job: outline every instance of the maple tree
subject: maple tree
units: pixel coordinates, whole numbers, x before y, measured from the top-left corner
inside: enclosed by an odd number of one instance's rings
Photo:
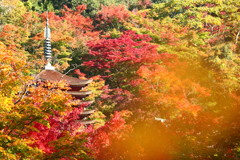
[[[135,71],[142,65],[140,64],[155,62],[154,57],[158,56],[155,45],[148,43],[151,39],[149,36],[136,34],[135,32],[129,30],[124,32],[120,37],[111,39],[102,39],[98,41],[91,41],[87,44],[90,50],[89,55],[92,57],[87,57],[83,65],[93,68],[95,74],[99,74],[107,80],[112,87],[118,87],[122,86],[128,82],[132,78],[134,78]]]
[[[110,119],[105,125],[90,133],[90,135],[91,139],[89,143],[89,147],[93,149],[95,156],[96,159],[105,159],[109,157],[114,158],[112,159],[116,159],[120,158],[118,157],[119,155],[115,153],[116,149],[115,147],[114,149],[114,144],[116,145],[116,141],[120,141],[126,137],[131,130],[131,125],[126,125],[126,120],[124,119],[128,118],[131,113],[128,111],[122,111],[120,112],[115,112]]]
[[[232,147],[225,147],[224,144],[216,140],[222,132],[221,126],[226,124],[222,120],[234,115],[231,113],[225,117],[225,108],[231,109],[235,108],[238,103],[231,94],[236,95],[232,90],[223,91],[230,86],[228,82],[222,82],[221,74],[208,70],[208,66],[204,61],[206,57],[204,53],[210,48],[206,48],[206,39],[212,39],[206,33],[197,32],[190,30],[186,27],[176,26],[171,23],[165,24],[160,24],[150,19],[144,18],[142,13],[140,19],[136,16],[134,23],[130,21],[127,25],[129,28],[141,33],[149,34],[152,38],[152,42],[159,44],[158,51],[161,54],[154,56],[153,61],[149,61],[149,66],[144,63],[140,63],[138,67],[138,76],[127,75],[134,78],[131,84],[138,88],[139,94],[137,99],[132,101],[129,105],[126,105],[124,109],[130,109],[134,114],[134,116],[139,123],[150,121],[155,118],[165,121],[166,116],[168,116],[166,125],[171,125],[170,129],[164,127],[161,129],[162,124],[153,129],[160,129],[160,132],[163,132],[163,128],[169,132],[172,137],[177,133],[184,140],[180,140],[175,137],[176,142],[171,141],[169,150],[166,150],[167,155],[156,155],[158,158],[162,156],[166,158],[178,157],[179,158],[189,158],[193,159],[202,158],[233,157],[237,154],[236,149],[238,145],[232,143]],[[99,59],[93,60],[89,62],[84,62],[89,66],[97,67],[103,70],[110,68],[107,75],[112,76],[113,68],[117,67],[112,59],[107,57],[113,53],[108,51],[103,60]],[[147,152],[148,145],[134,142],[128,139],[134,146],[135,148],[140,145],[143,151],[142,155],[121,155],[124,156],[138,156],[148,158],[154,152]],[[182,148],[182,151],[175,151],[183,154],[172,154],[175,148],[178,144],[186,146]],[[99,48],[94,53],[90,50],[95,57],[98,56],[99,49],[101,51],[101,45],[98,45]],[[189,151],[190,146],[196,147],[196,152]],[[133,153],[128,149],[124,148],[122,153]],[[205,131],[199,131],[195,126],[208,129]],[[201,142],[207,147],[204,149],[197,144],[195,144]],[[203,140],[203,136],[209,136],[209,142]],[[138,133],[140,138],[141,140],[144,133]],[[176,58],[187,63],[179,63]],[[227,140],[229,136],[223,136],[222,139]],[[134,130],[136,134],[138,129],[133,126]],[[193,141],[188,139],[193,136]],[[103,57],[104,53],[103,51],[100,56]],[[139,75],[143,79],[137,79]],[[184,129],[184,125],[190,128]],[[233,130],[230,126],[227,130]],[[157,138],[151,142],[154,143],[158,137],[154,137]],[[234,108],[229,108],[226,106],[231,106]],[[145,125],[150,126],[150,122]],[[228,121],[230,124],[235,122]],[[112,61],[103,61],[108,59]],[[188,121],[197,121],[191,123]],[[116,80],[112,79],[111,83]],[[202,134],[200,137],[197,133]],[[218,110],[218,114],[214,113]],[[105,66],[106,63],[110,66]],[[213,112],[208,111],[213,109]],[[155,131],[151,130],[150,133]],[[135,138],[133,135],[131,138]],[[154,62],[157,64],[152,64]]]
[[[114,28],[118,30],[122,28],[123,22],[127,20],[130,17],[129,12],[123,5],[115,6],[111,5],[113,6],[102,6],[102,8],[96,15],[96,16],[95,20],[96,26],[99,30],[101,30],[105,31],[110,30]]]
[[[34,157],[38,151],[36,149],[32,148],[27,145],[29,143],[25,138],[17,137],[13,135],[19,133],[10,133],[14,126],[10,125],[14,121],[21,117],[17,111],[16,113],[16,108],[13,100],[20,99],[16,94],[24,87],[24,83],[28,81],[29,77],[24,75],[29,71],[25,68],[26,62],[26,56],[20,53],[7,50],[5,46],[1,42],[0,46],[1,52],[0,50],[1,58],[1,97],[1,111],[0,109],[1,115],[0,123],[1,128],[0,137],[1,144],[0,151],[0,157],[3,159],[16,159],[22,155],[30,155]]]

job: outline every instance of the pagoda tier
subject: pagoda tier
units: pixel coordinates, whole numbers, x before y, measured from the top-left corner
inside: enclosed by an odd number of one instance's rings
[[[91,91],[67,91],[67,93],[71,94],[73,96],[78,99],[80,99],[84,98],[88,96],[93,92]]]
[[[85,110],[81,113],[80,114],[79,116],[80,120],[81,120],[89,116],[95,112],[97,110],[91,109],[93,110],[87,109],[89,110]]]
[[[86,106],[90,105],[95,101],[82,101],[78,103],[74,102],[77,104],[73,105],[71,106],[73,107],[79,107],[81,105]]]
[[[68,76],[57,71],[53,70],[44,70],[40,72],[36,77],[37,80],[46,81],[59,81],[63,80],[67,82],[68,84],[69,82],[70,87],[83,87],[87,85],[93,81],[90,79],[80,79]]]
[[[80,120],[79,122],[83,124],[83,125],[87,125],[92,124],[96,122],[96,120]]]
[[[48,81],[53,82],[64,81],[69,84],[70,88],[67,92],[66,90],[67,93],[72,95],[75,99],[77,99],[81,100],[79,103],[71,107],[77,107],[81,105],[86,105],[86,106],[83,111],[79,116],[79,120],[83,125],[87,125],[97,122],[94,120],[87,120],[87,117],[94,113],[96,111],[94,110],[87,109],[87,106],[88,106],[94,102],[92,101],[84,101],[83,99],[93,93],[91,92],[93,91],[84,91],[80,90],[82,89],[90,83],[93,81],[90,79],[80,79],[68,76],[57,71],[53,70],[43,70],[37,75],[36,75],[35,79],[38,81]]]

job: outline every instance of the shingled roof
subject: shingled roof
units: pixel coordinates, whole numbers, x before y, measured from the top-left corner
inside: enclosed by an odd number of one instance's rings
[[[54,82],[63,80],[67,82],[70,86],[78,86],[82,87],[87,85],[88,84],[92,82],[92,80],[90,79],[80,79],[73,77],[68,76],[59,72],[55,70],[45,70],[41,71],[36,77],[36,80],[47,81],[54,81]]]

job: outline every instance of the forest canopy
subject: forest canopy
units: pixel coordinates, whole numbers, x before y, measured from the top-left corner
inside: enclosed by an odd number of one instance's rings
[[[0,135],[0,159],[7,160],[35,159],[78,160],[94,159],[99,160],[152,160],[156,159],[169,160],[203,160],[240,159],[240,153],[240,55],[240,1],[234,0],[82,0],[0,0]],[[80,116],[85,110],[86,104],[75,105],[75,98],[66,92],[70,86],[65,81],[55,82],[38,82],[35,77],[43,70],[46,63],[44,56],[44,31],[47,17],[51,31],[51,49],[52,54],[51,63],[55,69],[63,74],[83,80],[90,79],[92,83],[83,88],[85,92],[89,90],[93,93],[84,99],[91,102],[90,108],[96,111],[86,119],[95,121],[92,125],[86,125],[79,120]]]

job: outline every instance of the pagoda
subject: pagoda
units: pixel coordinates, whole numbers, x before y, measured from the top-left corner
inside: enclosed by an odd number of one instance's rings
[[[51,65],[52,54],[51,47],[51,43],[50,39],[51,37],[48,16],[46,19],[46,26],[44,30],[44,39],[45,37],[44,44],[44,56],[47,62],[47,63],[44,68],[35,78],[36,81],[46,82],[46,81],[50,82],[54,82],[65,81],[70,87],[70,89],[66,91],[67,93],[72,95],[75,99],[80,100],[81,100],[81,103],[77,105],[85,104],[83,103],[87,104],[83,111],[79,116],[79,121],[84,125],[86,125],[91,124],[95,122],[95,120],[87,120],[90,115],[96,111],[92,109],[89,109],[89,104],[93,103],[91,102],[93,101],[84,101],[84,98],[88,96],[93,92],[91,91],[83,91],[83,88],[90,84],[93,81],[90,79],[80,79],[63,74],[55,70],[55,69],[56,68]],[[79,107],[77,106],[71,106],[74,107]]]

